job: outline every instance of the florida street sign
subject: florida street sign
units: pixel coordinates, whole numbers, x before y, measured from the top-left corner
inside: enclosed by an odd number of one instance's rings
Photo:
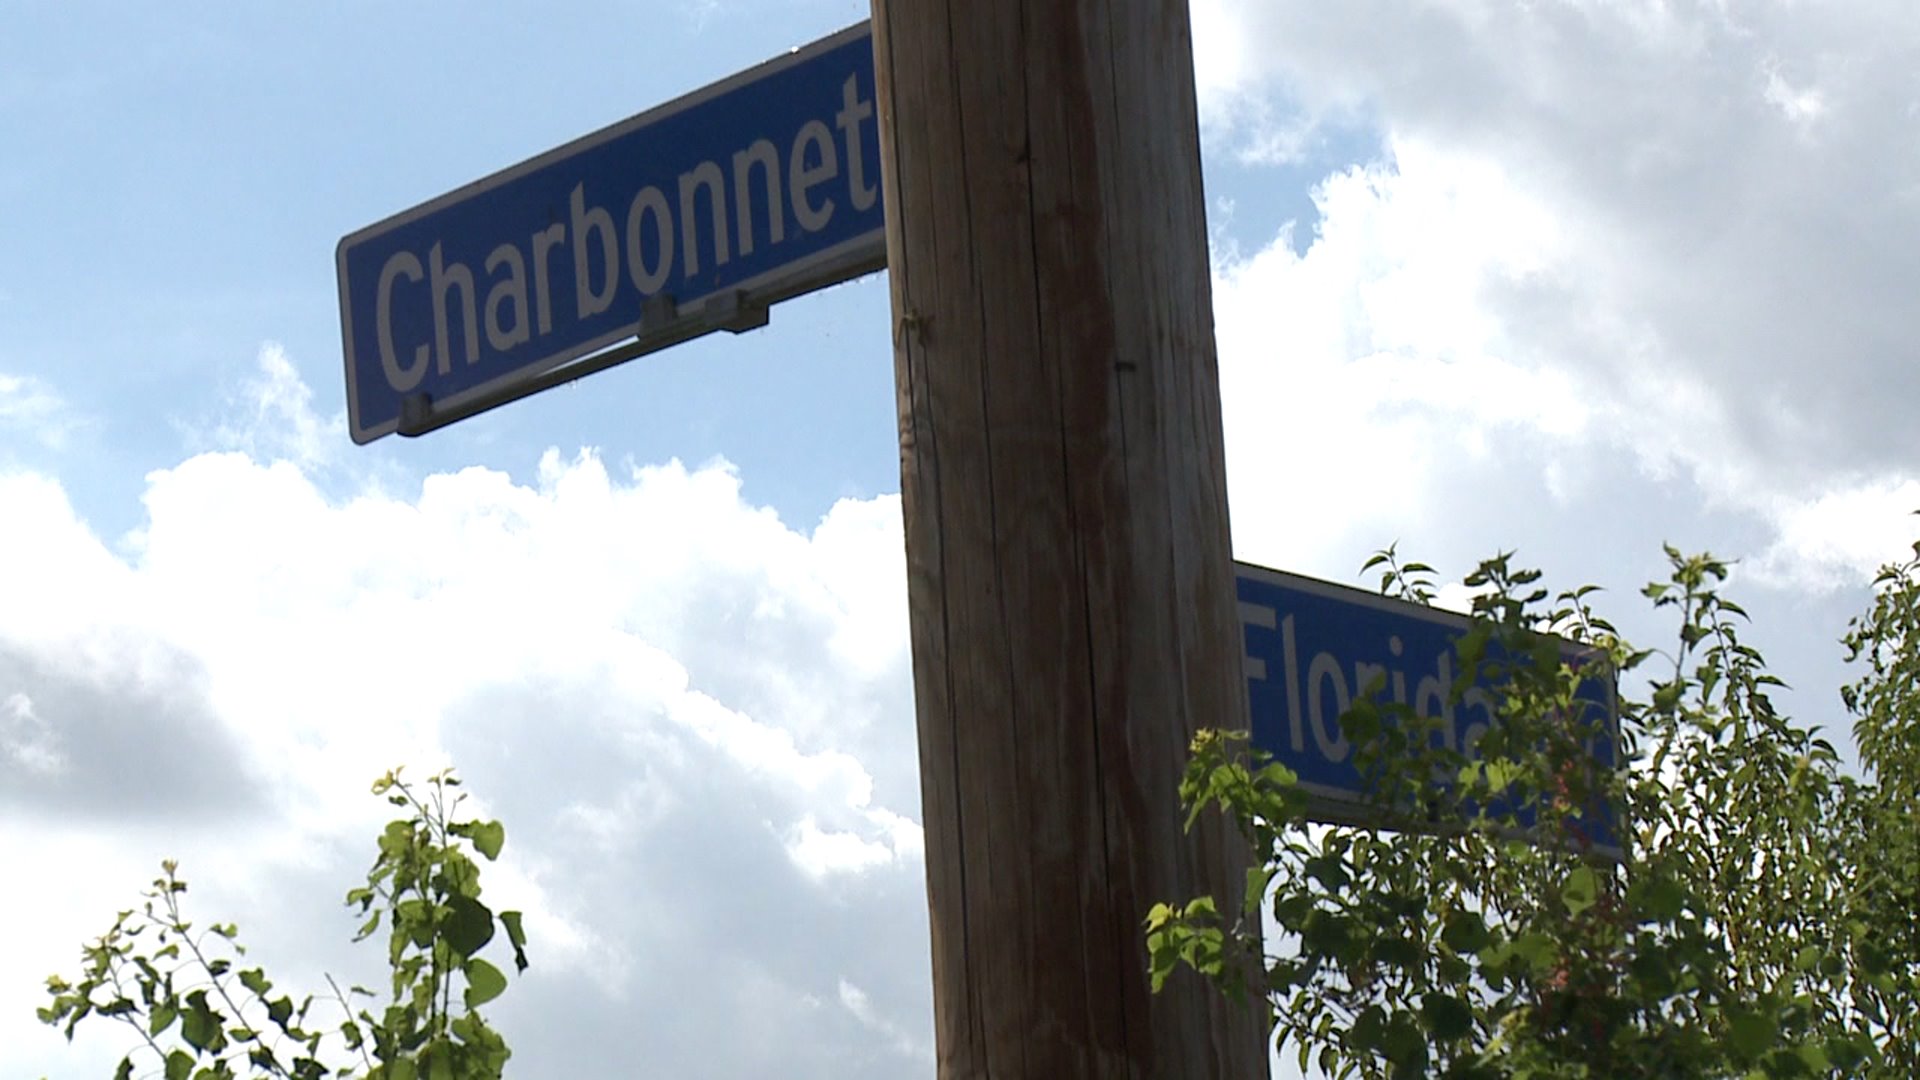
[[[360,444],[390,433],[416,434],[628,359],[720,328],[737,332],[766,324],[768,304],[883,268],[885,248],[871,35],[863,23],[504,170],[347,236],[336,253],[351,435]]]
[[[1240,562],[1236,564],[1237,599],[1244,632],[1252,743],[1295,772],[1316,820],[1364,824],[1374,818],[1365,798],[1366,782],[1339,719],[1358,694],[1377,684],[1377,701],[1409,705],[1417,716],[1439,720],[1434,738],[1472,760],[1478,739],[1497,721],[1499,687],[1483,676],[1456,701],[1451,693],[1462,666],[1455,647],[1471,623],[1459,614]],[[1562,641],[1562,660],[1594,674],[1581,680],[1576,698],[1585,703],[1597,734],[1585,743],[1593,768],[1610,771],[1619,767],[1620,747],[1612,677],[1593,650]],[[1616,814],[1603,806],[1576,819],[1598,853],[1620,857]],[[1532,821],[1525,812],[1515,814],[1523,828]]]

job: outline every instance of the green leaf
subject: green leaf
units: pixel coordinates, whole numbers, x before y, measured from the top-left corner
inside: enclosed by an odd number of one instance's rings
[[[1810,1071],[1816,1075],[1825,1075],[1832,1070],[1833,1064],[1819,1044],[1807,1043],[1802,1045],[1796,1050],[1797,1054]]]
[[[468,834],[476,849],[490,861],[496,860],[504,844],[505,834],[504,826],[498,821],[490,821],[473,823]]]
[[[1599,888],[1599,877],[1591,867],[1581,866],[1571,873],[1562,888],[1562,898],[1570,913],[1577,916],[1592,907],[1597,899]]]
[[[1666,876],[1659,876],[1647,880],[1638,888],[1639,906],[1646,915],[1657,921],[1671,920],[1679,916],[1684,910],[1687,898],[1684,888],[1677,882]]]
[[[1744,1010],[1730,1010],[1727,1015],[1728,1025],[1728,1039],[1737,1052],[1748,1058],[1757,1058],[1771,1049],[1778,1035],[1778,1026],[1773,1018],[1763,1013]]]
[[[1428,1055],[1427,1042],[1410,1013],[1397,1013],[1387,1028],[1383,1041],[1383,1053],[1388,1060],[1404,1070],[1416,1069],[1426,1062]]]
[[[405,820],[394,820],[385,827],[379,841],[379,850],[383,856],[397,857],[412,844],[414,835],[412,822]]]
[[[1496,794],[1504,792],[1524,771],[1518,763],[1508,760],[1489,760],[1482,765],[1489,792]]]
[[[1544,933],[1533,931],[1521,935],[1512,941],[1510,947],[1512,953],[1522,958],[1533,971],[1543,971],[1555,963],[1558,955],[1553,939]]]
[[[469,1009],[476,1008],[498,997],[506,988],[506,978],[500,971],[484,959],[472,958],[465,963],[463,970],[468,982],[464,1000]]]
[[[167,1056],[165,1063],[165,1074],[166,1080],[187,1080],[191,1073],[194,1063],[194,1057],[181,1050],[176,1049]]]
[[[129,1056],[122,1059],[114,1075],[114,1080],[131,1080],[133,1073],[133,1064]]]
[[[1370,1005],[1361,1011],[1347,1033],[1347,1042],[1356,1049],[1370,1053],[1383,1051],[1386,1035],[1385,1012],[1378,1005]]]
[[[1473,1026],[1473,1013],[1469,1006],[1458,997],[1440,992],[1428,992],[1422,999],[1421,1012],[1427,1027],[1436,1038],[1449,1041],[1457,1039],[1468,1033]]]
[[[1378,711],[1361,701],[1339,717],[1338,723],[1345,738],[1354,746],[1365,746],[1380,734],[1380,723]],[[1384,676],[1375,676],[1368,684],[1376,694],[1384,683]],[[1367,692],[1363,687],[1362,694]]]
[[[523,972],[529,967],[525,952],[526,937],[522,924],[522,914],[518,911],[503,911],[498,916],[507,933],[509,941],[514,951],[517,970]]]
[[[182,1038],[197,1051],[209,1051],[221,1037],[219,1021],[213,1013],[203,1005],[189,1008],[182,1018]],[[196,992],[197,996],[204,1002],[204,994]]]
[[[1307,874],[1320,883],[1329,892],[1338,893],[1349,884],[1350,879],[1339,858],[1332,856],[1319,856],[1306,861],[1304,868]]]
[[[467,896],[455,894],[448,898],[447,905],[448,914],[440,926],[441,937],[463,958],[473,956],[491,940],[494,933],[493,914],[484,904]]]
[[[1459,954],[1476,954],[1488,944],[1490,937],[1482,917],[1477,913],[1469,911],[1455,911],[1448,916],[1442,934],[1442,941]]]
[[[427,900],[416,898],[400,901],[393,909],[397,939],[403,936],[417,946],[426,947],[431,943],[434,933],[433,920],[434,906]]]
[[[149,1020],[149,1035],[158,1036],[168,1028],[178,1016],[178,1008],[170,1001],[162,1001],[154,1005]]]
[[[1405,969],[1411,969],[1417,966],[1423,958],[1423,953],[1417,944],[1402,937],[1382,937],[1376,939],[1374,945],[1374,957],[1380,963]]]

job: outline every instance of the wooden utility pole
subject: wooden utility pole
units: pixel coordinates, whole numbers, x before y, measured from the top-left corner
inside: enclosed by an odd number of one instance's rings
[[[873,0],[902,455],[902,476],[941,1078],[1240,1080],[1266,1076],[1265,1032],[1252,1008],[1236,1010],[1194,977],[1149,995],[1142,921],[1151,903],[1211,892],[1231,912],[1243,888],[1244,853],[1213,820],[1186,837],[1176,788],[1194,729],[1243,725],[1247,716],[1228,524],[1187,0]]]

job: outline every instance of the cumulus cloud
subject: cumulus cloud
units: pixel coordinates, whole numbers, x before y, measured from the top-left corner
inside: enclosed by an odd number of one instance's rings
[[[1268,410],[1269,433],[1229,420],[1230,465],[1243,485],[1274,485],[1279,452],[1334,446],[1346,478],[1287,476],[1330,498],[1328,519],[1364,526],[1389,498],[1415,521],[1491,494],[1562,501],[1628,483],[1622,470],[1695,506],[1759,521],[1774,582],[1857,581],[1900,546],[1837,543],[1835,487],[1897,492],[1916,478],[1920,431],[1906,416],[1920,389],[1908,283],[1920,277],[1920,148],[1909,135],[1920,97],[1911,74],[1920,55],[1920,14],[1909,4],[1558,3],[1206,3],[1195,5],[1203,99],[1233,147],[1299,139],[1289,126],[1361,116],[1380,131],[1381,159],[1326,178],[1301,256],[1289,238],[1222,266],[1218,288],[1225,383],[1264,391],[1240,411]],[[1876,538],[1905,527],[1896,499],[1856,498],[1845,507]],[[1466,468],[1424,488],[1437,455],[1466,456]],[[1272,522],[1257,512],[1245,532],[1284,548]],[[1275,100],[1291,103],[1263,133],[1256,114]],[[1475,455],[1504,457],[1506,468],[1482,469]],[[1235,495],[1237,519],[1252,502]]]
[[[877,1010],[866,993],[856,986],[842,979],[838,988],[840,1002],[845,1009],[886,1043],[897,1049],[906,1057],[921,1059],[923,1069],[932,1067],[934,1060],[933,1048],[897,1026]]]
[[[338,434],[344,421],[344,410],[329,419],[313,411],[313,391],[303,380],[282,345],[268,341],[257,353],[254,370],[226,390],[223,414],[203,430],[189,430],[190,440],[210,448],[238,451],[262,461],[287,460],[312,473],[336,462],[342,451]]]
[[[1787,502],[1777,509],[1778,537],[1754,562],[1751,569],[1763,580],[1800,588],[1823,589],[1857,580],[1861,570],[1903,560],[1914,553],[1915,513],[1920,511],[1920,480],[1910,476],[1889,476],[1836,488],[1810,499]]]
[[[64,445],[67,437],[76,424],[75,416],[63,398],[42,380],[0,371],[0,435],[11,431],[23,435],[40,444],[56,449]]]
[[[1596,410],[1575,377],[1540,354],[1514,348],[1510,328],[1488,308],[1490,298],[1539,280],[1562,255],[1566,244],[1548,210],[1477,160],[1406,142],[1389,163],[1353,168],[1327,178],[1313,193],[1321,220],[1303,254],[1284,236],[1249,259],[1226,261],[1214,282],[1235,551],[1257,562],[1321,567],[1344,576],[1350,567],[1326,568],[1330,554],[1355,537],[1387,541],[1386,528],[1429,523],[1449,509],[1440,486],[1497,466],[1489,441],[1497,436],[1541,446],[1583,438],[1596,423]],[[1323,528],[1303,530],[1293,524],[1306,506]]]
[[[53,738],[51,726],[37,714],[33,701],[24,693],[16,691],[0,702],[0,748],[10,760],[12,766],[25,772],[45,774],[57,772],[64,768],[65,760]]]
[[[898,498],[843,501],[806,532],[743,500],[739,475],[727,463],[610,468],[595,452],[547,453],[526,485],[486,468],[427,476],[404,491],[368,484],[334,495],[316,485],[318,422],[282,353],[266,351],[259,405],[235,422],[249,449],[201,453],[148,476],[140,528],[109,542],[78,518],[56,479],[23,472],[0,482],[0,859],[39,883],[14,916],[38,927],[14,969],[69,969],[74,947],[130,899],[161,856],[181,857],[204,917],[233,917],[284,970],[361,972],[335,899],[351,882],[385,806],[365,795],[367,781],[394,764],[460,767],[481,811],[506,820],[511,842],[489,888],[527,910],[536,968],[502,1006],[523,1066],[533,1075],[738,1074],[890,1078],[920,1067],[916,1042],[902,1038],[873,1049],[872,1029],[923,1032],[928,1024],[924,904]],[[0,1045],[35,1047],[27,1064],[60,1072],[117,1048],[96,1044],[64,1057],[54,1036],[31,1030],[31,986],[0,986]],[[843,983],[873,993],[860,1015],[838,1003]]]

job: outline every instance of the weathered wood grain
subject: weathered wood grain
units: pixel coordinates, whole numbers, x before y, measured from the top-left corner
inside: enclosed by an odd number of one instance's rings
[[[1193,979],[1150,997],[1141,922],[1151,902],[1211,892],[1229,906],[1239,895],[1244,855],[1216,825],[1182,836],[1176,786],[1193,730],[1243,724],[1246,713],[1227,523],[1219,402],[1186,2],[1178,0],[874,0],[914,662],[932,931],[937,1041],[941,1078],[1265,1077],[1265,1030]]]

